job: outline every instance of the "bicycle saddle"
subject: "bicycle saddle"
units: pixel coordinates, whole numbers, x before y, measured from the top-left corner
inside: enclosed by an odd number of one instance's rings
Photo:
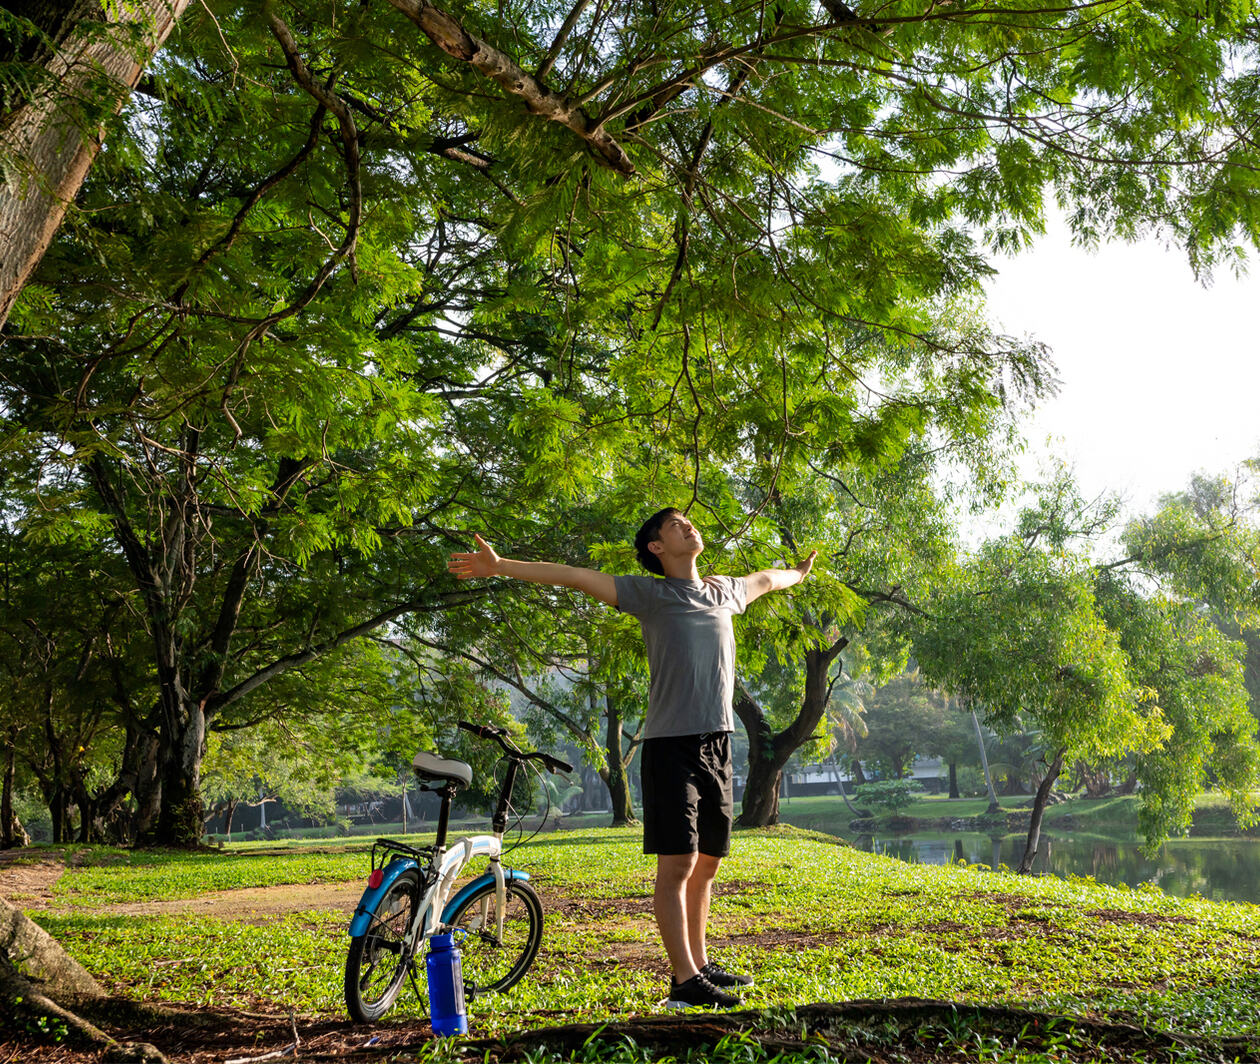
[[[413,767],[419,776],[430,779],[443,780],[464,786],[470,786],[474,772],[469,764],[455,759],[444,758],[431,752],[420,751],[413,760]]]

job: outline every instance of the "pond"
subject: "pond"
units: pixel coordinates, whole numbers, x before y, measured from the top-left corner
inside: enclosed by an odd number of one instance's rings
[[[1041,847],[1034,868],[1034,872],[1091,877],[1101,883],[1137,886],[1148,882],[1177,897],[1197,895],[1213,900],[1260,903],[1260,839],[1187,839],[1168,841],[1153,858],[1144,857],[1137,843],[1043,833]],[[978,833],[940,832],[895,836],[857,836],[850,840],[858,849],[893,856],[911,862],[942,864],[955,861],[1016,868],[1022,856],[1025,838],[1022,834],[994,838]]]

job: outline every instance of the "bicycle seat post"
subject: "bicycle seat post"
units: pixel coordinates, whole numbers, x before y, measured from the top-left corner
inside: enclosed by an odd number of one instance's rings
[[[444,851],[447,837],[449,817],[457,787],[454,782],[447,781],[440,787],[436,789],[441,798],[441,803],[435,843],[435,847],[439,853]]]

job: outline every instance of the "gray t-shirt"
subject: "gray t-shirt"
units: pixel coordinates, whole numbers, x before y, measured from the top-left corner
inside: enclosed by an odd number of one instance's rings
[[[650,675],[650,689],[645,738],[733,731],[732,701],[735,671],[735,644],[732,616],[745,610],[747,602],[746,579],[715,575],[698,582],[684,578],[657,578],[646,576],[615,576],[618,609],[639,619],[647,651]]]

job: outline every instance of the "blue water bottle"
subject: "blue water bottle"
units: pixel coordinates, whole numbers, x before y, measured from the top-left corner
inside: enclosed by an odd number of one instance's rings
[[[468,1029],[460,952],[453,942],[452,934],[432,935],[426,965],[432,1030],[436,1036],[448,1036],[466,1033]]]

